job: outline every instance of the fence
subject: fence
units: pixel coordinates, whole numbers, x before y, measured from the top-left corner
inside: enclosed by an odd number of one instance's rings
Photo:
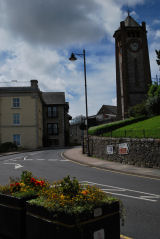
[[[150,130],[143,129],[139,130],[118,130],[112,131],[105,133],[104,134],[103,132],[99,135],[107,137],[126,138],[131,138],[129,137],[136,138],[160,138],[160,129],[155,129],[157,130],[152,129]]]

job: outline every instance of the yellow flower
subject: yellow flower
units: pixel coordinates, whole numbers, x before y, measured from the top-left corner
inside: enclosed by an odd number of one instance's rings
[[[60,196],[61,200],[64,200],[65,197],[62,193]]]

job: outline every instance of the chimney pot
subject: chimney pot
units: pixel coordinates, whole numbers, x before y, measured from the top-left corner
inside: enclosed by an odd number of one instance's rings
[[[33,79],[32,81],[31,79],[31,87],[36,88],[38,88],[38,80]]]

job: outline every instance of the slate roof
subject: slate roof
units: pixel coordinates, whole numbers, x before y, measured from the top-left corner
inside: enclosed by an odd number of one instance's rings
[[[65,104],[65,93],[63,92],[42,92],[42,97],[44,101],[44,103],[49,105],[50,104]]]
[[[128,15],[124,21],[125,27],[140,27],[140,24],[135,21],[134,18],[129,15]],[[121,27],[120,27],[115,31],[121,30]]]
[[[101,114],[105,114],[116,115],[117,113],[117,106],[105,105],[103,105],[98,112],[97,115]]]
[[[7,93],[5,92],[10,93],[21,93],[32,92],[36,92],[40,90],[38,88],[26,87],[0,87],[0,93]]]
[[[125,20],[124,20],[126,28],[127,27],[139,27],[140,26],[131,16],[127,16]]]

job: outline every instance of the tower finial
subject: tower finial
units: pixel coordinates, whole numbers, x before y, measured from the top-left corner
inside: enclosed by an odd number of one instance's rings
[[[130,16],[130,12],[129,5],[127,3],[127,8],[128,18]]]

